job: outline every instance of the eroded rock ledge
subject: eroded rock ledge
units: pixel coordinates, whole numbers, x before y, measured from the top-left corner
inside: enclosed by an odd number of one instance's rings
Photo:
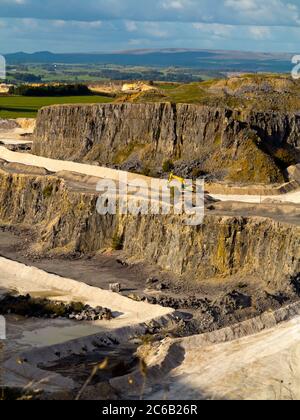
[[[64,180],[51,176],[36,176],[20,174],[11,174],[1,170],[0,175],[0,220],[2,224],[34,227],[36,234],[36,241],[31,251],[38,253],[87,253],[111,247],[113,239],[119,238],[125,253],[133,259],[151,262],[178,275],[189,276],[197,281],[216,277],[223,278],[237,274],[241,277],[251,275],[261,278],[266,285],[270,283],[282,290],[286,287],[285,280],[300,273],[300,226],[277,221],[262,217],[220,216],[207,214],[202,225],[194,227],[185,225],[181,216],[145,216],[99,215],[96,210],[97,194],[74,191],[68,187]]]
[[[247,183],[267,183],[285,182],[285,168],[299,161],[300,116],[293,114],[286,114],[278,112],[254,113],[196,105],[162,103],[126,104],[69,105],[45,107],[38,114],[33,153],[52,158],[88,162],[96,162],[102,165],[117,166],[123,168],[146,173],[150,170],[161,169],[164,161],[169,158],[175,163],[177,172],[189,175],[196,171],[210,174],[216,178]]]

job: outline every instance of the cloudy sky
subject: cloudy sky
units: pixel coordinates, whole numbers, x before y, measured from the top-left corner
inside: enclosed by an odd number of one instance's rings
[[[56,52],[80,52],[113,51],[128,49],[153,48],[172,48],[221,49],[300,53],[300,0],[91,0],[0,0],[0,51],[4,53],[20,51],[31,52],[45,50]]]

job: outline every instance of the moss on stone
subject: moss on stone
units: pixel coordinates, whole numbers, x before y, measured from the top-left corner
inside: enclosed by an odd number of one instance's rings
[[[126,162],[133,154],[138,153],[145,147],[145,145],[140,143],[134,142],[132,142],[116,152],[113,158],[113,163],[117,165],[120,165]]]

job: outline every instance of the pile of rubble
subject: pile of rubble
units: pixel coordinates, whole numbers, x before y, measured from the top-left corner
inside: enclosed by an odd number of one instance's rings
[[[59,318],[66,318],[78,321],[86,321],[109,320],[113,318],[113,315],[110,309],[104,308],[99,306],[95,308],[76,302],[66,304],[66,303],[54,301],[42,298],[32,298],[30,295],[22,296],[5,295],[1,297],[0,304],[0,315],[14,314],[27,317],[44,318],[48,318],[52,319]]]

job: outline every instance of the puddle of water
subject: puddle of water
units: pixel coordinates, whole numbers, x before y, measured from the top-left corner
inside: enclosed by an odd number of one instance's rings
[[[15,351],[18,349],[29,349],[39,347],[44,347],[63,343],[72,340],[101,333],[110,328],[110,321],[88,322],[81,322],[65,319],[48,319],[28,318],[12,315],[6,316],[7,330],[7,341],[5,342],[8,349]]]
[[[46,321],[44,322],[49,325],[34,331],[23,331],[22,337],[19,341],[20,344],[27,345],[35,347],[40,347],[49,346],[57,344],[61,344],[68,341],[92,335],[100,333],[106,329],[101,326],[105,321],[100,326],[94,324],[82,323],[76,323],[76,325],[67,325],[63,320],[60,326],[58,325],[52,326],[48,323],[52,321]]]

